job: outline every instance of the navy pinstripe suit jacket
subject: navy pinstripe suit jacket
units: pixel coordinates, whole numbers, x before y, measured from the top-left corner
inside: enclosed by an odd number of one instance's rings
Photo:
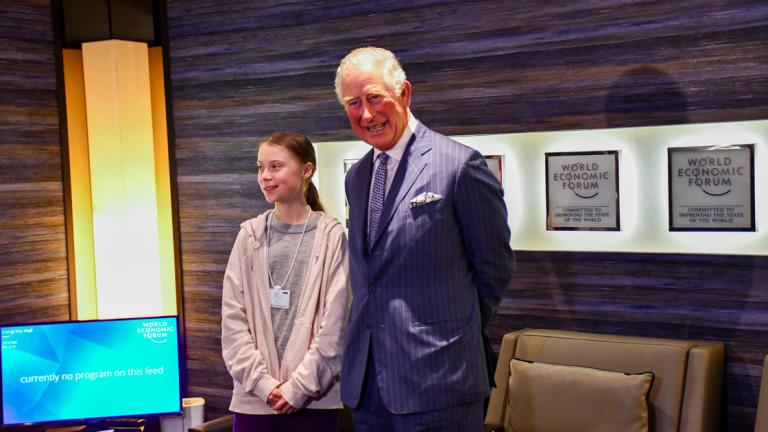
[[[492,317],[503,293],[512,279],[514,256],[509,244],[510,236],[502,188],[478,152],[430,130],[419,123],[401,159],[386,198],[377,236],[370,250],[366,246],[367,213],[372,167],[372,150],[347,173],[345,187],[350,209],[349,247],[350,273],[353,299],[344,346],[341,376],[342,401],[349,406],[356,407],[360,399],[369,348],[374,356],[382,400],[392,413],[410,413],[428,411],[480,400],[490,392],[481,333]],[[418,206],[408,204],[415,196],[426,192],[442,195],[442,199]]]

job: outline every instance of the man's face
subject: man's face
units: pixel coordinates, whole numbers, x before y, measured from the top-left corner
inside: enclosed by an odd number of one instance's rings
[[[346,112],[351,126],[357,137],[379,150],[386,151],[393,147],[402,135],[408,123],[408,110],[411,99],[411,87],[409,82],[405,81],[402,93],[398,95],[386,84],[378,71],[367,68],[354,69],[346,73],[341,82],[342,95]]]

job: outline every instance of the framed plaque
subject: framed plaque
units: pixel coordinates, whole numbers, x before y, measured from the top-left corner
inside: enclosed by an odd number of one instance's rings
[[[501,155],[484,155],[485,160],[488,167],[496,177],[503,186],[503,160]]]
[[[598,151],[594,152],[571,152],[545,153],[547,209],[547,230],[605,230],[620,231],[618,151]]]
[[[669,224],[670,231],[755,231],[754,198],[754,144],[668,148]]]
[[[344,178],[349,169],[356,163],[357,163],[359,159],[343,159],[343,173],[344,177],[342,177],[342,185],[346,184],[345,183]],[[345,229],[349,230],[349,206],[345,193],[344,196],[345,219],[344,223]]]

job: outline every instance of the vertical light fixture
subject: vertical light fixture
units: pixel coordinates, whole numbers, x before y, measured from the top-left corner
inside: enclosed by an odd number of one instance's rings
[[[149,48],[147,43],[112,39],[82,43],[82,49],[63,49],[63,61],[68,137],[68,230],[70,234],[70,305],[73,319],[96,319],[177,314],[177,295],[166,115],[161,47]]]

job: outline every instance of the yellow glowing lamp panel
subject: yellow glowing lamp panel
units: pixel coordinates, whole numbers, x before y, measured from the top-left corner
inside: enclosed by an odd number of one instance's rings
[[[82,80],[84,84],[87,144],[87,162],[79,161],[80,167],[87,166],[90,176],[90,201],[92,225],[93,261],[95,265],[95,288],[80,283],[80,272],[88,272],[88,266],[77,266],[73,270],[78,273],[75,302],[83,307],[95,302],[95,318],[93,307],[85,307],[78,311],[77,319],[123,317],[176,314],[176,294],[167,152],[167,140],[163,137],[158,144],[153,137],[154,128],[161,128],[165,134],[165,111],[164,102],[154,108],[162,110],[161,114],[155,113],[155,125],[153,129],[153,101],[148,47],[143,43],[112,40],[82,44]],[[74,194],[75,177],[82,178],[83,173],[71,166],[72,208],[84,208],[75,202],[82,193]],[[67,89],[68,124],[73,113],[70,102],[76,95]],[[74,66],[65,70],[65,82],[77,79]],[[70,133],[70,154],[85,154],[83,149],[74,149]],[[83,214],[73,212],[72,222],[76,227]],[[153,62],[154,66],[162,68],[162,63]]]
[[[93,232],[89,161],[82,57],[81,50],[63,49],[63,61],[66,102],[69,166],[67,170],[69,183],[68,215],[69,253],[70,305],[73,318],[90,319],[97,318],[95,270],[93,247]]]
[[[151,89],[155,168],[155,181],[157,192],[159,245],[162,293],[162,308],[165,314],[175,314],[177,310],[175,258],[175,252],[173,236],[173,220],[170,173],[170,165],[166,116],[162,48],[158,47],[149,48],[150,81]]]

